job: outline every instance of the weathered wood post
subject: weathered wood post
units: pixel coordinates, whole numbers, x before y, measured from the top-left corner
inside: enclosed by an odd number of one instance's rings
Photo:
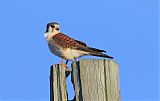
[[[68,101],[67,98],[68,100],[67,96],[66,83],[66,78],[68,75],[70,71],[65,69],[62,65],[58,64],[54,65],[52,65],[50,71],[50,101]]]
[[[72,64],[72,70],[71,77],[75,92],[75,96],[73,100],[71,101],[120,101],[120,94],[119,75],[119,69],[118,65],[115,61],[111,60],[107,60],[101,59],[102,60],[94,59],[92,60],[81,60]],[[65,82],[66,77],[65,74],[65,69],[59,65],[59,70],[58,68],[57,70],[58,66],[56,65],[54,65],[51,69],[51,73],[53,73],[54,74],[49,77],[54,80],[53,81],[50,86],[51,90],[51,100],[49,101],[67,101],[66,81]]]

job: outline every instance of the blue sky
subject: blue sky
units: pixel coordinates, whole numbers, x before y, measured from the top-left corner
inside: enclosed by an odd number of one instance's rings
[[[48,47],[44,38],[43,35],[45,31],[46,25],[49,22],[55,21],[61,24],[61,31],[74,38],[85,42],[91,46],[107,50],[107,54],[114,56],[114,60],[118,62],[120,66],[120,81],[122,101],[158,101],[159,97],[158,93],[159,87],[158,63],[159,53],[158,49],[159,45],[158,37],[158,1],[154,0],[76,0],[17,0],[0,0],[0,36],[0,47],[1,45],[0,54],[0,101],[49,101],[49,67],[53,64],[61,62],[61,59],[53,55],[49,52]],[[67,86],[69,93],[69,98],[73,99],[73,89],[70,83],[70,79],[67,79]],[[86,58],[96,58],[94,57],[83,57]]]

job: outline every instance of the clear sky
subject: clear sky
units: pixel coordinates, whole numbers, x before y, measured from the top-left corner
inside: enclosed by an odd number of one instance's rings
[[[107,54],[112,55],[116,61],[120,64],[120,84],[122,101],[158,101],[158,83],[159,77],[158,72],[158,46],[158,1],[154,0],[1,0],[0,3],[0,65],[0,101],[49,101],[49,67],[53,64],[61,62],[61,59],[53,55],[49,52],[48,47],[44,38],[43,35],[45,31],[46,25],[49,22],[55,21],[61,24],[61,31],[74,38],[85,42],[90,46],[107,50]],[[69,98],[73,99],[73,89],[70,83],[70,79],[67,79],[67,86],[69,93]],[[88,57],[92,59],[96,57]]]

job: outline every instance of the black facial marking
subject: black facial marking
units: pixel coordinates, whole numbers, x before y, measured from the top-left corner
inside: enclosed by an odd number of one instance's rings
[[[59,30],[59,28],[56,28],[54,29]]]
[[[51,24],[51,28],[54,28],[56,26],[52,25]]]
[[[48,27],[47,25],[46,30],[46,34],[48,31],[49,25]]]

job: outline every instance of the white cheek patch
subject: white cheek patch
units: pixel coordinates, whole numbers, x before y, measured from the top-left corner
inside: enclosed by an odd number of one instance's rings
[[[53,32],[53,28],[49,27],[48,32],[48,33],[52,33]]]

